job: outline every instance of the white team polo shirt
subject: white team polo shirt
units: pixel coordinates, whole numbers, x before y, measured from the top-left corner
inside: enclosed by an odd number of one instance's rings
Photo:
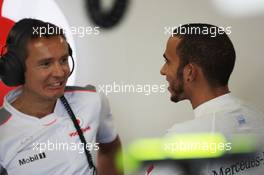
[[[67,112],[59,99],[57,101],[54,112],[40,119],[35,117],[24,114],[14,108],[11,104],[21,93],[21,88],[17,88],[9,93],[5,98],[3,106],[0,110],[0,175],[2,170],[2,174],[15,175],[22,174],[31,175],[41,174],[68,175],[79,174],[77,175],[91,174],[85,154],[80,140],[76,130]],[[86,146],[92,151],[98,150],[98,143],[107,143],[113,141],[117,136],[113,123],[109,105],[105,96],[90,88],[72,87],[66,87],[65,93],[65,97],[68,101],[75,115],[87,142]]]
[[[264,117],[263,113],[244,103],[238,99],[234,97],[229,93],[208,101],[200,105],[194,109],[194,114],[195,116],[193,120],[189,120],[181,123],[177,123],[168,130],[166,136],[175,134],[194,133],[222,133],[227,139],[234,134],[250,133],[260,135],[263,139],[264,125]],[[252,158],[252,160],[242,160],[233,162],[231,161],[225,161],[220,163],[211,163],[203,164],[203,167],[199,173],[197,169],[197,175],[260,175],[264,174],[264,152],[260,152],[256,157]],[[162,174],[184,175],[184,173],[181,169],[174,166],[168,167],[171,165],[156,164],[152,170],[148,175],[164,175]]]
[[[175,133],[175,134],[180,133],[214,132],[219,132],[223,134],[228,137],[230,135],[237,133],[259,133],[261,134],[264,130],[264,114],[251,106],[250,106],[228,93],[210,100],[200,105],[194,109],[194,119],[182,123],[178,123],[173,126],[168,130],[168,134]]]

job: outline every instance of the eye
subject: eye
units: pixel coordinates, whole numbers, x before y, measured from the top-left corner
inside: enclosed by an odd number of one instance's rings
[[[40,66],[46,68],[50,66],[51,65],[51,61],[44,61],[40,63]]]
[[[68,57],[64,57],[66,58],[62,58],[60,61],[60,62],[63,66],[63,64],[68,64]]]

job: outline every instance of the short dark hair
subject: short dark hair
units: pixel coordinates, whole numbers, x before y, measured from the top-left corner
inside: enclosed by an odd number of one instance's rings
[[[27,46],[29,42],[29,41],[42,37],[46,37],[46,38],[54,36],[62,36],[66,41],[65,33],[64,35],[64,30],[55,25],[51,23],[42,21],[37,19],[29,18],[25,18],[15,23],[15,24],[11,29],[7,37],[6,44],[7,50],[11,50],[16,53],[16,54],[23,63],[25,63],[25,60],[28,55],[28,51]],[[45,32],[40,32],[41,29],[45,30]],[[48,31],[53,28],[53,32]]]
[[[176,28],[173,33],[173,37],[177,37],[181,39],[176,51],[180,59],[180,69],[182,69],[189,63],[194,63],[198,65],[202,69],[203,73],[207,80],[210,85],[214,87],[223,86],[227,86],[229,78],[233,70],[236,56],[235,52],[234,47],[230,39],[225,32],[218,27],[213,25],[208,24],[196,23],[192,23],[190,24],[186,24]],[[210,32],[212,31],[217,31],[213,36]],[[197,32],[192,32],[194,28]],[[184,29],[185,32],[180,32]],[[204,32],[203,30],[208,30]]]

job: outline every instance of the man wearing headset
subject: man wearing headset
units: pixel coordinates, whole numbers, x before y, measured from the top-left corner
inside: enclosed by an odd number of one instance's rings
[[[189,100],[194,111],[194,119],[181,123],[177,123],[168,130],[167,137],[174,134],[197,133],[220,133],[224,135],[228,141],[236,134],[246,134],[251,133],[263,138],[264,124],[264,118],[263,113],[258,111],[242,102],[232,95],[228,87],[228,81],[234,67],[236,54],[233,45],[231,41],[223,29],[207,24],[194,23],[180,26],[174,30],[172,36],[168,39],[164,55],[165,62],[160,71],[161,74],[165,76],[168,83],[168,89],[171,95],[171,101],[176,103],[185,100]],[[263,174],[264,170],[263,160],[264,156],[261,152],[258,156],[248,160],[241,159],[235,162],[229,161],[224,161],[219,164],[211,162],[202,167],[201,166],[194,168],[195,164],[190,165],[193,169],[192,174],[198,175],[243,174],[252,175]],[[166,174],[166,171],[163,171],[154,165],[150,174]],[[176,168],[173,174],[184,174],[181,170]],[[179,150],[175,150],[176,155]],[[168,169],[168,172],[173,169]]]
[[[97,151],[97,162],[96,167],[98,174],[107,175],[114,175],[121,174],[117,169],[115,165],[115,158],[116,154],[121,148],[120,140],[114,128],[109,106],[108,102],[105,96],[96,92],[96,90],[91,86],[85,88],[79,87],[66,87],[67,80],[71,72],[68,63],[68,57],[72,55],[70,46],[67,42],[63,30],[53,24],[34,19],[24,19],[17,22],[11,30],[8,36],[6,45],[7,51],[1,56],[0,63],[0,72],[1,78],[5,84],[12,86],[20,86],[6,95],[3,106],[0,109],[0,175],[35,174],[92,174],[96,172],[90,152]]]

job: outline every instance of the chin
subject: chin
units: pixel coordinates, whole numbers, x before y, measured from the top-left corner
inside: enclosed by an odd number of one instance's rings
[[[181,95],[171,95],[170,99],[171,101],[176,103],[182,101],[186,99],[183,94],[179,94]]]
[[[54,94],[50,94],[46,96],[48,98],[46,99],[52,100],[56,100],[62,96],[63,96],[64,93],[58,93]]]
[[[59,93],[55,95],[54,94],[54,98],[58,99],[59,98],[64,95],[64,92],[60,93]]]
[[[170,99],[171,101],[176,103],[180,101],[177,97],[170,96],[172,97]]]
[[[178,96],[172,92],[171,91],[171,95],[170,100],[173,102],[177,103],[179,100]]]

